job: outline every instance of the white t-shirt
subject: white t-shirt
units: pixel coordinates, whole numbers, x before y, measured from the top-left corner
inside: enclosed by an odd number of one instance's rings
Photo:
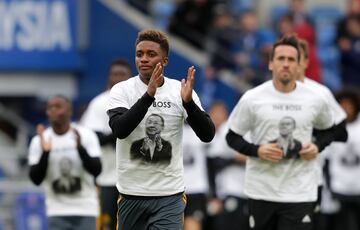
[[[51,142],[51,150],[49,154],[48,164],[46,176],[44,180],[41,184],[44,190],[46,199],[46,210],[48,216],[97,216],[99,213],[99,205],[97,195],[96,187],[94,183],[94,177],[84,169],[78,152],[76,146],[76,138],[75,133],[71,129],[66,133],[62,135],[57,135],[52,128],[47,128],[44,132],[44,139]],[[81,139],[81,143],[91,157],[100,157],[101,153],[98,139],[95,133],[85,128],[72,124],[72,126],[78,130]],[[38,163],[42,155],[42,150],[39,135],[32,138],[29,149],[28,161],[30,166]]]
[[[360,183],[357,182],[360,177],[360,142],[358,136],[360,133],[360,119],[358,118],[357,120],[347,125],[348,139],[346,143],[340,142],[335,142],[325,149],[324,153],[325,153],[327,158],[329,158],[330,162],[329,168],[331,181],[330,182],[332,190],[337,193],[344,195],[353,195],[360,196]]]
[[[199,194],[197,193],[207,194],[209,189],[207,173],[206,154],[205,148],[206,144],[200,141],[199,139],[189,125],[185,125],[183,132],[183,152],[184,172],[185,190],[187,194]]]
[[[97,96],[90,102],[88,107],[81,119],[80,124],[94,131],[103,133],[107,135],[112,132],[108,124],[109,118],[106,112],[110,92],[109,90],[102,93]],[[105,145],[101,147],[102,155],[101,159],[102,165],[102,170],[101,174],[97,178],[97,183],[101,186],[116,186],[116,156],[115,151],[114,145],[110,144]]]
[[[244,187],[245,173],[245,167],[238,165],[232,165],[225,168],[216,174],[215,181],[216,179],[216,191],[219,198],[223,199],[229,196],[233,196],[243,198],[247,198],[243,191]],[[227,159],[235,159],[236,154],[239,154],[228,146],[225,138],[229,128],[227,122],[221,125],[217,131],[213,140],[210,144],[209,150],[209,157],[219,157]]]
[[[330,90],[325,86],[313,80],[306,77],[304,79],[304,84],[305,84],[310,87],[315,91],[323,95],[328,102],[330,106],[331,110],[333,114],[335,124],[337,125],[341,123],[345,118],[346,120],[346,113],[336,100],[334,96]],[[318,176],[319,182],[318,180],[319,185],[323,185],[323,175],[322,171],[323,159],[323,154],[319,155],[318,155],[317,159],[318,165]]]
[[[157,89],[154,102],[149,108],[144,118],[140,123],[128,137],[124,139],[117,139],[116,157],[117,169],[117,187],[120,193],[131,195],[144,196],[163,196],[175,194],[184,191],[183,166],[182,141],[183,127],[187,114],[182,104],[182,99],[180,94],[181,88],[181,82],[176,80],[165,77],[163,85]],[[138,75],[125,81],[118,83],[111,89],[108,110],[119,107],[130,109],[147,91],[147,85],[142,82]],[[141,150],[141,146],[144,142],[146,138],[146,130],[145,121],[153,114],[161,117],[164,122],[164,127],[160,134],[162,145],[160,149],[164,161],[153,161],[160,154],[153,153],[158,149],[156,146],[150,147],[150,155]],[[194,90],[192,96],[194,102],[202,109],[199,99]],[[152,160],[144,160],[142,156]]]
[[[313,128],[324,129],[331,127],[333,124],[333,117],[328,104],[324,97],[320,96],[304,84],[296,83],[296,88],[292,92],[286,93],[282,93],[275,89],[272,81],[268,81],[257,87],[246,92],[240,100],[232,112],[229,119],[229,128],[236,133],[243,136],[250,131],[251,142],[258,145],[269,143],[274,143],[279,138],[283,128],[283,124],[290,121],[295,125],[289,134],[293,137],[292,142],[289,142],[287,156],[295,155],[288,159],[284,159],[277,163],[272,163],[256,157],[249,157],[246,165],[245,194],[251,198],[256,199],[278,202],[308,202],[315,201],[317,197],[317,165],[315,160],[310,161],[302,160],[298,157],[298,153],[302,145],[306,144],[311,142]]]

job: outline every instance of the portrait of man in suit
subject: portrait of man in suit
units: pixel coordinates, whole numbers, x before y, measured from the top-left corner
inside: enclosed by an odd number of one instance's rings
[[[152,163],[160,163],[158,162],[169,164],[171,160],[172,154],[172,147],[170,143],[162,138],[160,135],[164,128],[165,123],[163,117],[157,114],[152,114],[147,117],[145,123],[145,127],[146,137],[143,138],[132,143],[130,150],[131,159],[140,159],[147,162]]]
[[[299,157],[299,152],[302,148],[302,143],[298,140],[293,137],[293,133],[296,127],[296,122],[292,117],[286,116],[280,120],[279,125],[279,137],[275,140],[271,141],[271,143],[277,143],[279,147],[283,150],[285,160],[286,159],[287,159]]]
[[[64,194],[72,194],[77,192],[81,190],[81,181],[80,177],[73,176],[71,172],[72,172],[73,163],[72,162],[69,158],[63,157],[59,162],[60,173],[60,177],[53,182],[52,186],[55,193]]]

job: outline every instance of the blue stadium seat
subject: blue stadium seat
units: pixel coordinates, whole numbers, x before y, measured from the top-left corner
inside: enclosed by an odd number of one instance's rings
[[[320,47],[326,47],[333,46],[335,45],[336,33],[336,27],[333,25],[329,25],[326,25],[319,27],[316,28],[316,34],[317,46]]]
[[[316,28],[317,27],[323,26],[326,24],[328,24],[335,25],[339,19],[340,19],[343,14],[340,10],[335,7],[331,6],[316,6],[318,7],[313,7],[310,11],[310,17],[313,22],[314,22]]]
[[[340,58],[340,54],[338,49],[334,46],[323,47],[319,46],[317,49],[317,55],[321,63],[325,68],[328,67],[338,66]]]
[[[322,73],[322,78],[323,84],[327,86],[328,88],[334,92],[335,92],[341,89],[343,84],[342,85],[342,80],[338,69],[337,66],[333,66],[335,67],[329,67],[323,68]]]
[[[44,195],[41,193],[24,192],[19,194],[16,198],[15,205],[15,224],[16,230],[47,230],[47,220],[45,208],[45,202]]]
[[[276,28],[276,25],[279,19],[284,15],[289,12],[289,10],[288,6],[281,5],[277,5],[272,7],[270,13],[271,26],[274,28]]]

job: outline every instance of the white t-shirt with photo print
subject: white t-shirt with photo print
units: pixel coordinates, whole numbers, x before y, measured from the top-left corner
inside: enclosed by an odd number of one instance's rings
[[[126,139],[117,139],[116,157],[117,165],[117,187],[119,192],[124,194],[140,196],[163,196],[175,194],[184,191],[183,166],[182,140],[184,120],[187,118],[187,114],[182,104],[181,91],[181,82],[176,80],[165,77],[163,86],[157,88],[155,96],[155,100],[148,110],[144,118]],[[164,122],[164,128],[160,134],[163,143],[166,143],[171,152],[165,152],[172,158],[168,161],[145,161],[140,158],[136,159],[132,158],[130,152],[132,146],[146,137],[146,131],[145,122],[152,113],[163,118]],[[136,76],[127,80],[117,84],[111,89],[108,110],[120,107],[129,109],[147,92],[147,85],[142,82],[139,76]],[[197,95],[194,90],[192,96],[194,102],[203,110]],[[144,153],[138,152],[139,155]]]
[[[43,187],[45,195],[46,211],[48,216],[97,216],[99,213],[99,205],[97,195],[96,187],[94,183],[94,177],[85,170],[76,147],[76,135],[72,129],[62,135],[57,135],[50,126],[44,132],[44,139],[51,142],[51,150],[49,154],[48,165],[45,179],[41,185]],[[91,157],[100,157],[101,153],[98,139],[95,133],[88,129],[72,124],[71,126],[77,130],[81,139],[81,143]],[[42,154],[42,149],[39,136],[32,137],[29,149],[28,161],[30,166],[38,164]]]
[[[272,81],[268,81],[257,87],[246,92],[235,107],[229,118],[229,128],[236,133],[243,136],[250,131],[251,142],[258,145],[271,143],[280,136],[279,123],[284,117],[289,118],[294,121],[295,128],[291,134],[293,138],[303,145],[311,143],[313,128],[324,129],[331,127],[334,123],[332,114],[327,101],[321,96],[310,88],[303,84],[296,83],[296,87],[292,92],[286,93],[282,93],[275,89]],[[307,161],[301,159],[298,155],[292,158],[282,160],[278,163],[274,163],[255,157],[249,157],[246,166],[245,189],[245,193],[249,198],[277,202],[311,202],[316,200],[317,196],[317,167],[316,160]]]

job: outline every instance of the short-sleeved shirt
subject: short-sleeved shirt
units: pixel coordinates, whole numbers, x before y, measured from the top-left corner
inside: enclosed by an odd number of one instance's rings
[[[106,135],[111,134],[111,130],[109,126],[109,118],[106,112],[110,92],[109,90],[102,93],[97,96],[90,102],[88,107],[81,119],[80,124],[96,132],[100,132]],[[102,167],[102,171],[100,175],[96,179],[97,183],[101,186],[116,186],[116,164],[115,143],[110,143],[105,145],[101,146],[102,155],[101,159]]]
[[[324,129],[331,127],[334,122],[330,107],[325,99],[310,88],[301,83],[296,83],[296,88],[292,91],[287,93],[283,93],[275,89],[272,81],[268,81],[257,87],[246,92],[240,100],[232,112],[229,119],[229,128],[236,133],[243,136],[250,131],[251,142],[258,145],[270,143],[279,138],[281,134],[280,125],[281,121],[292,121],[294,126],[290,134],[292,136],[291,140],[295,140],[303,145],[311,142],[313,128]],[[316,200],[317,196],[317,166],[315,160],[307,161],[301,159],[298,155],[293,158],[281,160],[279,163],[274,163],[253,157],[249,157],[246,167],[245,190],[245,194],[251,198],[276,202],[311,202]],[[289,149],[296,144],[289,142]]]
[[[96,188],[94,181],[94,177],[84,169],[76,145],[76,136],[73,130],[71,129],[63,135],[59,135],[54,132],[52,128],[47,128],[44,132],[44,139],[51,142],[51,150],[49,154],[48,164],[45,178],[41,185],[45,191],[46,210],[48,216],[97,216],[99,213],[99,206]],[[90,157],[100,157],[101,153],[98,139],[95,133],[88,129],[72,124],[72,127],[75,127],[79,133],[82,145],[87,151]],[[30,166],[38,164],[42,154],[42,149],[39,136],[32,137],[29,149],[28,161]]]
[[[145,116],[138,126],[124,139],[117,139],[116,153],[117,173],[117,187],[120,193],[139,196],[163,196],[175,194],[184,191],[183,166],[182,140],[184,120],[187,118],[187,114],[182,104],[181,91],[181,82],[176,80],[165,77],[163,86],[157,88],[155,96],[155,100],[149,108]],[[136,76],[125,81],[118,83],[111,89],[108,110],[120,107],[130,109],[147,91],[147,85],[141,81],[140,76]],[[151,148],[152,154],[147,154],[141,148],[146,138],[147,138],[145,122],[150,115],[160,116],[163,121],[163,129],[160,134],[162,145],[161,147],[154,146]],[[197,94],[193,90],[192,99],[203,111]]]

